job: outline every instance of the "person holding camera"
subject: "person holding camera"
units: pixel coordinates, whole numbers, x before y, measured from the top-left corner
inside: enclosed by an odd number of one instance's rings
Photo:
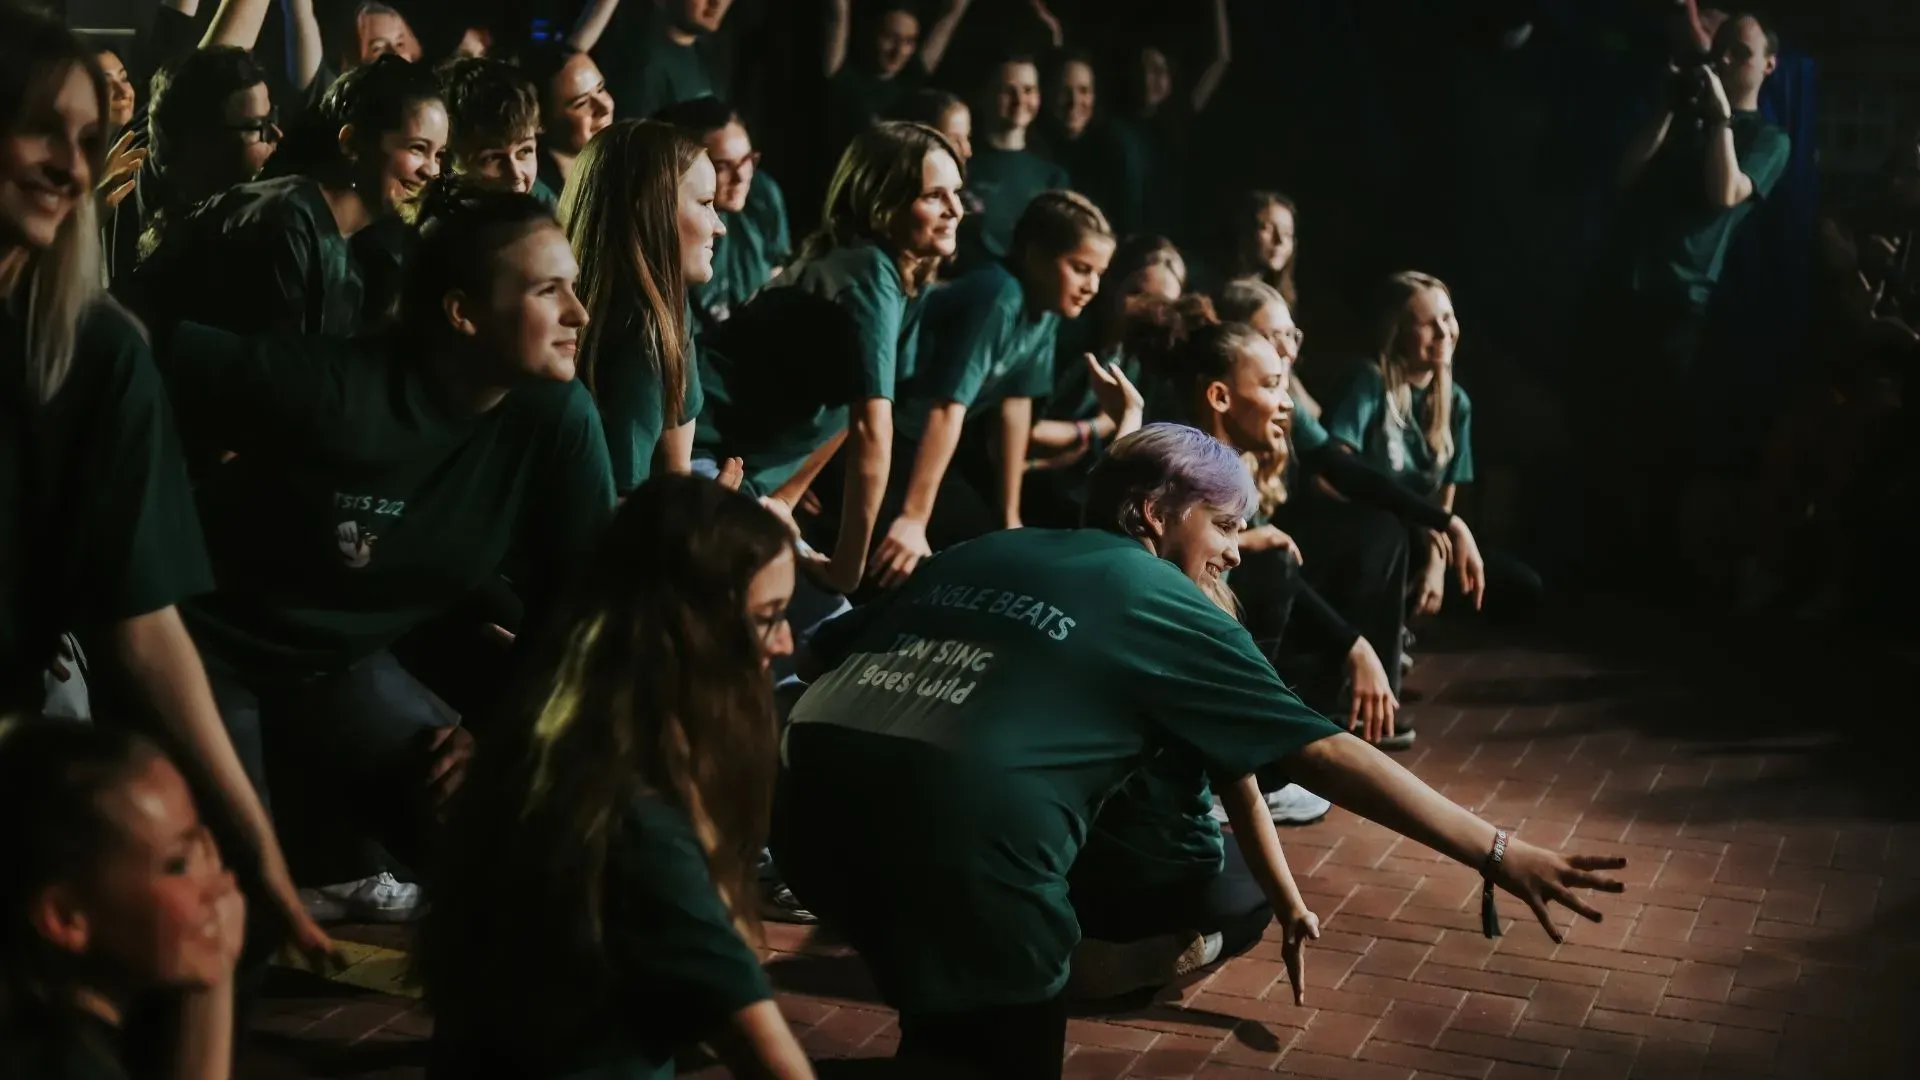
[[[1676,455],[1689,459],[1689,380],[1702,335],[1707,307],[1735,232],[1760,201],[1768,197],[1786,169],[1791,148],[1788,135],[1758,112],[1760,90],[1777,63],[1778,37],[1752,15],[1739,14],[1721,21],[1707,53],[1685,52],[1669,61],[1668,96],[1629,149],[1620,178],[1630,191],[1618,257],[1595,318],[1622,331],[1605,336],[1609,355],[1593,358],[1625,376],[1631,401],[1592,402],[1586,441],[1595,469],[1591,505],[1615,511],[1604,518],[1626,531],[1628,546],[1608,545],[1613,550],[1634,550],[1657,565],[1668,565],[1680,485],[1670,472]],[[1643,581],[1645,565],[1624,567]],[[1617,351],[1620,341],[1628,343],[1625,367]],[[1654,492],[1668,492],[1659,502],[1650,501]]]

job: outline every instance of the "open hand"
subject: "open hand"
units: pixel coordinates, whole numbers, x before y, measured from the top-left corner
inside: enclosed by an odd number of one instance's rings
[[[1483,558],[1471,531],[1462,519],[1455,517],[1448,527],[1452,559],[1451,563],[1459,582],[1462,593],[1469,598],[1477,611],[1482,607],[1486,584],[1486,573]]]
[[[904,582],[917,567],[918,563],[932,554],[926,535],[925,523],[902,516],[895,519],[875,553],[869,573],[881,588],[891,588]]]
[[[119,138],[108,152],[100,181],[96,189],[103,199],[108,210],[115,209],[135,188],[138,175],[148,155],[147,148],[136,145],[137,131],[130,129]]]
[[[743,459],[736,457],[731,457],[724,460],[717,478],[721,485],[729,490],[739,490],[744,480],[744,464]]]
[[[1086,353],[1085,358],[1092,376],[1092,387],[1102,413],[1116,424],[1115,438],[1122,437],[1140,426],[1144,405],[1144,397],[1117,364],[1102,364],[1092,353]]]
[[[1392,690],[1388,676],[1376,652],[1365,638],[1357,638],[1348,655],[1349,672],[1352,685],[1352,699],[1348,721],[1348,730],[1360,735],[1373,745],[1394,733],[1394,721],[1399,704]]]
[[[1623,882],[1599,872],[1623,868],[1628,863],[1624,857],[1588,855],[1567,856],[1512,838],[1494,874],[1494,884],[1525,901],[1554,942],[1562,942],[1565,933],[1553,923],[1547,904],[1557,903],[1594,922],[1602,922],[1602,914],[1573,891],[1579,887],[1617,894],[1624,890]]]
[[[283,856],[275,843],[272,849],[261,853],[261,878],[271,907],[267,915],[281,923],[295,949],[311,963],[323,969],[326,965],[344,966],[344,960],[329,936],[313,919],[300,897]]]

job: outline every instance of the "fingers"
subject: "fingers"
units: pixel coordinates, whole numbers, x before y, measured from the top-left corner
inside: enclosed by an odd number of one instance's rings
[[[1621,856],[1575,855],[1568,857],[1568,862],[1574,869],[1584,871],[1624,869],[1628,864],[1628,860]]]
[[[1551,898],[1589,921],[1597,923],[1603,921],[1603,914],[1570,889],[1562,887]]]
[[[720,484],[730,490],[738,490],[744,480],[744,463],[742,458],[732,457],[725,460],[717,479]]]
[[[1523,897],[1539,922],[1554,942],[1561,943],[1564,938],[1563,932],[1553,923],[1549,909],[1544,899],[1530,893]]]
[[[1114,385],[1115,381],[1107,366],[1103,364],[1091,353],[1085,353],[1084,358],[1094,377],[1104,383]]]
[[[131,178],[111,189],[106,196],[106,202],[109,209],[114,209],[123,203],[127,196],[133,192],[136,186],[136,180]]]

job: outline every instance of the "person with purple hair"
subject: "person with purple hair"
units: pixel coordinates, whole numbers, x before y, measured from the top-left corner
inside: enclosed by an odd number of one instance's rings
[[[901,1059],[968,1068],[1006,1080],[1062,1075],[1070,962],[1082,933],[1066,880],[1093,818],[1135,771],[1177,754],[1220,791],[1243,856],[1274,911],[1281,912],[1297,992],[1300,946],[1318,930],[1290,882],[1254,772],[1276,762],[1313,790],[1484,873],[1487,932],[1499,933],[1493,887],[1520,895],[1556,941],[1549,901],[1596,920],[1601,916],[1574,889],[1622,890],[1607,874],[1624,859],[1561,855],[1521,841],[1443,797],[1379,752],[1301,704],[1232,615],[1223,576],[1239,563],[1239,536],[1259,500],[1238,453],[1194,428],[1157,423],[1119,440],[1092,473],[1082,528],[1005,530],[954,546],[925,562],[904,586],[819,628],[800,667],[815,680],[796,705],[782,743],[783,775],[774,813],[773,852],[798,900],[862,954],[886,1002],[900,1010]]]

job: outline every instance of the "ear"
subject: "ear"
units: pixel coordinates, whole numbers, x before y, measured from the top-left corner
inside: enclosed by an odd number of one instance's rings
[[[1170,522],[1158,500],[1151,500],[1142,505],[1140,516],[1144,529],[1144,534],[1141,539],[1146,540],[1157,551],[1159,542],[1165,535]]]
[[[1204,397],[1208,408],[1215,413],[1222,414],[1228,411],[1231,401],[1231,391],[1227,384],[1216,379],[1207,385],[1204,392]]]
[[[1778,54],[1768,56],[1763,74],[1770,76],[1775,72],[1778,64]]]
[[[353,124],[346,124],[341,127],[337,135],[338,146],[342,155],[347,161],[358,164],[359,154],[356,143],[357,137],[357,130]]]
[[[469,337],[477,336],[476,307],[472,299],[462,290],[452,290],[443,295],[443,312],[450,327],[458,334]]]
[[[73,889],[66,885],[51,885],[30,900],[28,914],[35,933],[65,952],[76,955],[85,954],[90,940],[90,922]]]

